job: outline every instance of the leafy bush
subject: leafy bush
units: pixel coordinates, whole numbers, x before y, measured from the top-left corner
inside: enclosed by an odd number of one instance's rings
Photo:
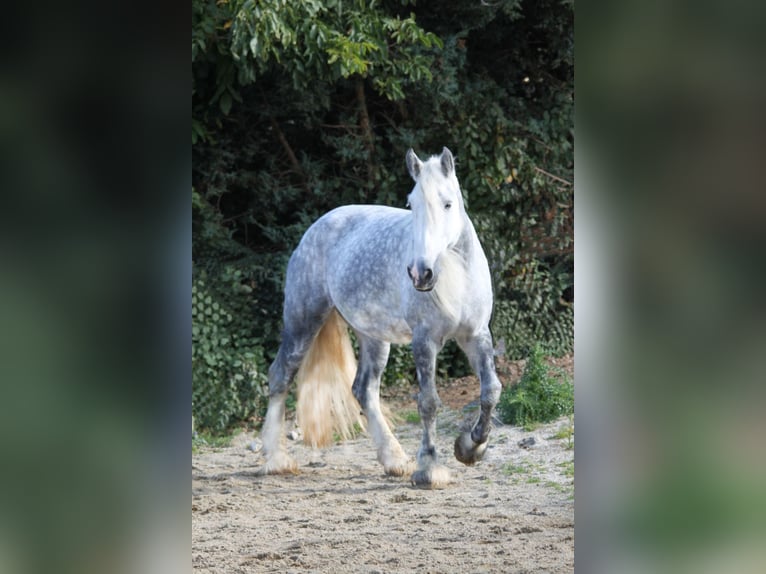
[[[500,417],[503,422],[519,426],[529,427],[535,423],[549,422],[561,416],[573,413],[574,409],[574,392],[572,383],[569,379],[562,380],[549,374],[550,367],[544,363],[544,354],[540,346],[535,346],[530,352],[524,372],[519,383],[503,389],[498,406]]]
[[[192,337],[192,394],[193,414],[197,427],[215,432],[222,432],[234,422],[247,419],[264,403],[263,399],[267,396],[266,377],[267,367],[260,341],[253,336],[251,323],[243,320],[241,308],[234,308],[221,285],[210,284],[204,272],[192,282],[192,314],[193,318]]]

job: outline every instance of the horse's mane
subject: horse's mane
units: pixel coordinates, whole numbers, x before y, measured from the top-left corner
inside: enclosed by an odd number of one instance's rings
[[[453,247],[446,250],[442,253],[437,262],[439,266],[439,275],[431,295],[433,300],[444,314],[454,321],[459,321],[461,316],[463,298],[467,285],[467,276],[466,263],[461,253]]]

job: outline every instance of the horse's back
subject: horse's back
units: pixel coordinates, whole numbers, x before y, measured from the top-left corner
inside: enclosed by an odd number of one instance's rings
[[[381,262],[393,265],[392,259],[399,260],[399,252],[402,246],[409,211],[380,205],[347,205],[333,209],[321,217],[308,228],[291,257],[287,268],[286,297],[291,287],[311,286],[313,290],[326,291],[330,276],[343,276],[347,282],[353,282],[354,278],[381,272]],[[300,296],[305,296],[305,289],[299,288]]]
[[[393,237],[395,246],[388,242],[387,247],[398,248],[402,235],[402,227],[409,215],[406,210],[376,205],[346,205],[334,209],[322,216],[307,230],[293,256],[297,258],[303,258],[315,265],[322,263],[338,264],[345,260],[350,260],[365,254],[373,258],[380,253],[380,249],[385,246],[382,241]]]
[[[403,293],[409,285],[405,261],[408,244],[411,215],[407,210],[375,205],[349,205],[337,208],[322,216],[306,232],[290,260],[286,285],[286,302],[303,308],[319,299],[325,307],[332,306],[357,330],[375,338],[406,343],[411,333],[403,317]]]

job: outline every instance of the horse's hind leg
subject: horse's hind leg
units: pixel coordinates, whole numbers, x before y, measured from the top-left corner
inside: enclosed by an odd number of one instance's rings
[[[283,438],[284,434],[285,404],[289,387],[314,337],[321,327],[323,322],[321,315],[317,314],[305,325],[286,316],[282,337],[282,341],[276,358],[269,368],[268,382],[269,386],[269,403],[261,435],[263,443],[263,452],[267,462],[259,469],[258,474],[270,474],[293,473],[297,471],[297,464],[286,452]]]
[[[421,445],[417,454],[417,463],[418,467],[411,477],[412,485],[430,488],[444,488],[450,481],[450,474],[446,467],[438,463],[438,458],[434,441],[436,433],[436,412],[440,403],[435,384],[435,375],[436,357],[440,347],[429,338],[415,332],[412,345],[419,384],[418,409],[423,425],[423,435]]]
[[[359,364],[352,388],[354,395],[362,408],[368,422],[368,429],[376,446],[378,461],[383,465],[386,475],[402,476],[410,467],[408,459],[389,427],[381,410],[379,394],[381,377],[389,356],[390,344],[356,333],[360,345]]]
[[[488,329],[471,338],[458,339],[458,343],[466,354],[474,370],[479,377],[481,390],[480,399],[481,408],[479,416],[471,429],[459,435],[455,441],[454,450],[455,458],[466,465],[472,465],[483,457],[486,449],[491,425],[492,414],[501,394],[501,385],[495,372],[494,355],[491,336]]]
[[[289,385],[298,369],[305,351],[300,343],[285,339],[283,334],[283,341],[280,347],[277,357],[269,368],[269,403],[261,435],[263,443],[263,453],[266,460],[264,465],[257,472],[262,475],[269,474],[296,473],[298,464],[287,454],[283,442],[283,428],[285,416],[285,404]]]

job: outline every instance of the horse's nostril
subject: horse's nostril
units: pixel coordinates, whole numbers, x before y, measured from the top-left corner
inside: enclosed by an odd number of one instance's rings
[[[433,271],[430,269],[425,269],[424,272],[423,277],[424,281],[430,281],[433,277]]]
[[[407,272],[409,276],[412,280],[413,277],[412,268],[412,266],[408,265],[407,268]]]

